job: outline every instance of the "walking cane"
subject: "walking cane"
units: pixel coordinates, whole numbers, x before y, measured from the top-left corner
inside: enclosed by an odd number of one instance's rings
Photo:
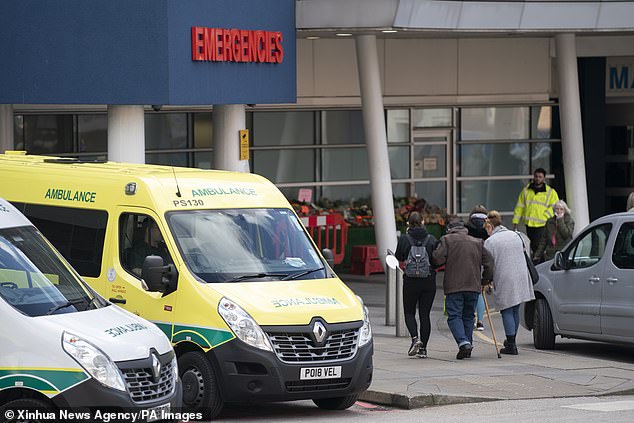
[[[487,315],[491,330],[498,359],[499,358],[501,358],[501,354],[499,350],[492,321],[485,293],[485,287],[482,287],[481,294],[483,298]]]

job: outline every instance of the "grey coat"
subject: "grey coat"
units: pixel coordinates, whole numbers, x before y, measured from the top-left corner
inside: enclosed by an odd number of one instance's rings
[[[519,234],[500,225],[494,229],[491,235],[484,243],[485,248],[490,252],[494,259],[493,283],[494,287],[494,295],[498,309],[503,310],[527,301],[535,299],[533,288],[524,256],[522,241]]]

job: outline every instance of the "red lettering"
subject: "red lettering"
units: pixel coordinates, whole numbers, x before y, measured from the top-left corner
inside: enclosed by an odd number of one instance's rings
[[[267,31],[265,32],[266,36],[266,61],[267,63],[271,63],[275,61],[274,57],[273,56],[273,41],[272,39],[274,36],[273,32]]]
[[[266,44],[265,37],[263,31],[256,31],[257,49],[257,61],[261,63],[264,63],[266,59]]]
[[[215,55],[216,61],[224,61],[225,59],[224,51],[225,51],[224,47],[224,43],[223,30],[221,29],[215,29]]]
[[[249,43],[249,31],[244,30],[240,30],[240,37],[241,53],[240,55],[242,59],[242,62],[249,62],[250,60]]]
[[[215,61],[215,30],[212,28],[206,28],[204,34],[205,52],[206,52],[205,56],[205,60],[210,61]]]
[[[248,31],[249,33],[249,61],[252,62],[257,62],[258,60],[258,49],[256,31]]]
[[[277,63],[282,63],[284,54],[282,44],[283,37],[281,32],[276,32],[275,35],[275,40],[274,38],[275,43],[276,55]]]
[[[224,57],[225,61],[232,61],[232,54],[231,35],[231,31],[228,29],[224,29],[222,30],[223,34],[223,41]]]
[[[204,41],[202,36],[204,32],[204,28],[200,27],[191,27],[192,45],[192,61],[200,61],[205,60],[203,52],[204,48]]]
[[[231,42],[233,50],[233,60],[234,62],[238,62],[242,61],[241,54],[241,53],[240,30],[236,29],[232,29],[231,32]]]

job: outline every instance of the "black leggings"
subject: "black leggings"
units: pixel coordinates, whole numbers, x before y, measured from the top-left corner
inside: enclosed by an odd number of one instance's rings
[[[421,326],[420,329],[420,340],[426,349],[431,331],[430,313],[436,292],[436,287],[435,278],[417,279],[412,279],[405,277],[403,285],[403,305],[405,321],[406,325],[411,337],[418,336],[417,325],[415,314],[418,305],[419,318]]]

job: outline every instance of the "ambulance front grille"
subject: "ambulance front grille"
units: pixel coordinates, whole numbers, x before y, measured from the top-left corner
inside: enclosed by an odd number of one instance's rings
[[[126,386],[133,401],[139,403],[158,400],[167,397],[172,394],[175,386],[175,381],[172,376],[172,372],[173,362],[171,361],[162,366],[159,377],[155,380],[152,374],[152,368],[138,368],[120,369],[123,373]]]
[[[332,331],[327,338],[323,346],[316,346],[308,333],[277,333],[267,332],[272,344],[277,357],[283,362],[288,363],[311,363],[337,361],[345,360],[354,357],[357,351],[359,329],[345,329],[347,330]]]

